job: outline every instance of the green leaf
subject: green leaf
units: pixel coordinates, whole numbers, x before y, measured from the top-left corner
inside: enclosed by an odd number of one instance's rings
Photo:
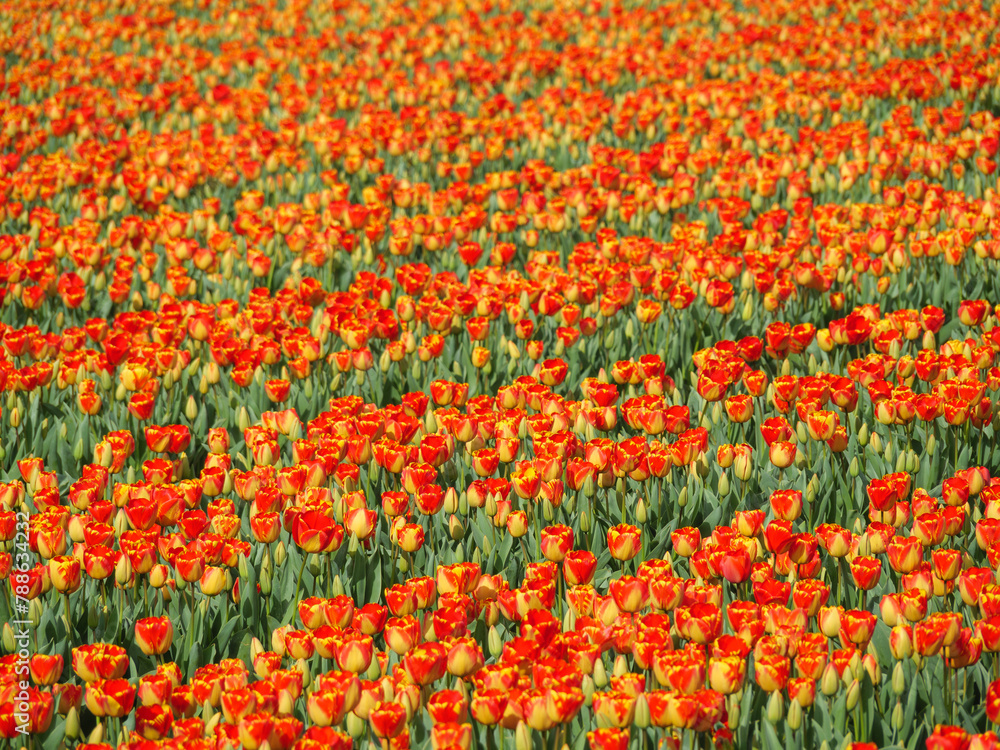
[[[762,728],[763,740],[762,747],[766,750],[776,750],[782,747],[783,743],[779,739],[775,728],[770,721],[765,718],[760,723]]]
[[[184,675],[193,676],[197,668],[201,665],[200,663],[202,648],[200,643],[196,640],[193,644],[187,659],[187,670]]]

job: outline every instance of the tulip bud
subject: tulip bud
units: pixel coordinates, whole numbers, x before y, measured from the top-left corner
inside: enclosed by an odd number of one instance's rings
[[[613,675],[617,678],[629,673],[629,665],[624,655],[620,654],[616,657],[613,667]]]
[[[719,497],[724,497],[728,494],[730,490],[730,486],[729,481],[726,474],[722,473],[719,480],[718,487],[718,493]]]
[[[869,441],[869,433],[868,428],[866,423],[862,423],[857,435],[857,439],[859,444],[863,447],[867,445]]]
[[[189,395],[185,407],[185,415],[189,421],[194,421],[198,415],[198,405],[193,395]]]
[[[858,544],[858,555],[865,557],[869,557],[872,553],[870,536],[866,533],[865,533],[860,536]]]
[[[587,511],[582,511],[580,518],[580,528],[582,532],[589,533],[591,529],[591,523],[589,515]]]
[[[821,692],[828,697],[834,695],[839,690],[840,684],[840,678],[835,667],[832,663],[828,663],[821,676],[820,685]]]
[[[806,443],[809,437],[807,428],[805,422],[799,422],[796,426],[796,435],[798,442],[802,443]]]
[[[644,693],[640,693],[636,701],[633,724],[641,729],[645,729],[649,727],[651,722],[651,714],[649,706]]]
[[[727,697],[727,711],[729,719],[732,723],[733,726],[738,726],[741,714],[740,705],[741,695],[743,691],[741,690]]]
[[[44,606],[40,597],[29,601],[29,607],[28,620],[34,628],[37,628],[40,622],[43,612]]]
[[[531,731],[524,721],[519,720],[515,730],[515,746],[516,750],[532,750],[532,744]]]
[[[592,675],[595,686],[599,689],[603,689],[608,683],[608,678],[602,657],[595,661]]]
[[[366,722],[358,716],[353,711],[348,713],[346,720],[346,727],[349,734],[353,739],[358,740],[363,736],[366,728]]]
[[[857,679],[853,679],[848,687],[846,697],[846,707],[848,711],[853,710],[856,706],[860,697],[860,685]]]
[[[854,456],[851,461],[849,468],[849,473],[852,478],[856,478],[860,472],[860,465],[857,456]]]
[[[133,576],[132,565],[127,555],[122,555],[117,562],[115,570],[115,576],[116,582],[121,586],[126,588]]]
[[[808,463],[806,454],[799,448],[796,446],[793,464],[798,470],[804,470]]]
[[[14,634],[12,627],[9,623],[4,623],[2,631],[2,644],[3,648],[6,653],[13,653],[16,649]]]
[[[345,594],[345,589],[341,579],[339,575],[335,575],[332,586],[332,591],[333,597],[342,596]]]
[[[711,415],[711,426],[717,425],[721,419],[722,413],[722,406],[721,402],[717,401],[713,404]]]
[[[272,593],[272,574],[270,569],[266,570],[262,569],[259,578],[260,592],[262,596],[267,597]]]
[[[87,743],[94,744],[101,743],[104,737],[104,724],[100,721],[87,737]]]
[[[894,695],[900,696],[905,690],[906,685],[905,674],[902,662],[901,661],[897,661],[894,667],[891,679],[891,684]]]
[[[246,429],[251,426],[252,423],[248,412],[245,406],[239,410],[237,422],[241,433],[245,432]]]
[[[873,654],[869,653],[862,658],[862,666],[867,674],[873,685],[878,685],[881,677],[881,671],[876,658]]]
[[[541,505],[541,511],[543,519],[548,523],[554,522],[555,514],[555,509],[548,498],[543,498]]]
[[[928,438],[925,445],[925,451],[928,456],[933,456],[936,448],[936,439],[934,434],[931,434]]]
[[[647,522],[648,518],[647,502],[644,498],[640,498],[636,508],[636,519],[639,524],[643,524]],[[723,474],[723,480],[725,477]]]
[[[457,490],[453,487],[449,487],[445,492],[443,504],[442,508],[445,513],[449,514],[453,514],[458,511],[459,503],[459,496]],[[453,462],[449,462],[442,469],[455,469]]]
[[[249,653],[250,661],[251,665],[253,662],[260,654],[265,652],[264,644],[257,638],[253,637],[250,644]]]
[[[872,448],[876,454],[881,454],[883,451],[883,446],[881,438],[877,432],[873,432],[870,437],[870,443]]]
[[[80,729],[79,715],[76,707],[71,707],[66,715],[64,730],[65,737],[68,739],[74,739],[79,737]]]
[[[303,676],[303,687],[307,688],[312,684],[311,671],[308,662],[304,659],[299,659],[294,663],[293,668],[301,672]]]
[[[784,714],[783,697],[783,693],[779,690],[774,690],[771,694],[767,704],[766,715],[767,719],[770,723],[775,724],[780,721]]]
[[[790,729],[794,731],[800,728],[802,721],[802,707],[797,700],[792,700],[789,705],[786,718],[786,721]]]
[[[120,509],[114,518],[112,524],[116,536],[120,537],[129,530],[129,525],[128,518],[124,510],[125,509]]]
[[[491,626],[488,632],[488,646],[491,656],[498,659],[503,650],[503,645],[498,632],[494,626]]]
[[[902,703],[899,700],[894,707],[891,718],[892,726],[898,731],[903,728],[904,720],[904,713]]]
[[[595,692],[596,688],[593,678],[589,675],[584,675],[583,680],[581,685],[581,689],[585,697],[585,704],[589,706],[591,705],[594,692]]]
[[[688,490],[687,486],[683,487],[678,495],[677,502],[678,506],[682,508],[686,507],[688,500]]]
[[[465,532],[464,526],[461,521],[456,515],[452,514],[449,519],[449,534],[453,541],[460,541],[464,538]]]

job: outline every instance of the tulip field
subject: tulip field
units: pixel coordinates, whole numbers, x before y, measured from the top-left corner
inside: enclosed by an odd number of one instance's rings
[[[1000,7],[997,3],[588,0],[175,0],[0,0],[0,750],[344,750],[1000,749],[1000,254]]]

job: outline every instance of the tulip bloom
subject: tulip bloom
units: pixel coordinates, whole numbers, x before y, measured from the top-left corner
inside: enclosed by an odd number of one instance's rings
[[[803,497],[801,492],[797,490],[787,489],[780,489],[772,492],[770,499],[771,508],[776,518],[787,521],[794,521],[798,519],[802,512],[802,501]]]
[[[123,718],[132,712],[136,690],[126,679],[112,679],[110,680],[102,680],[89,684],[86,689],[85,700],[88,709],[97,717]]]
[[[161,655],[167,652],[172,644],[173,636],[173,626],[168,616],[143,618],[135,623],[135,641],[145,655]]]
[[[563,561],[572,549],[575,535],[570,527],[563,525],[549,526],[542,530],[540,543],[542,554],[549,560],[557,563]]]
[[[369,713],[369,721],[373,734],[380,739],[390,739],[399,735],[405,727],[407,719],[407,712],[404,706],[398,703],[381,701],[375,704]]]
[[[409,651],[403,658],[403,667],[410,679],[416,684],[425,686],[434,682],[446,673],[448,650],[439,643],[426,643],[418,646]]]
[[[607,533],[607,539],[608,547],[612,557],[617,560],[626,561],[633,559],[641,551],[641,532],[638,527],[626,524],[620,524],[609,529]]]
[[[781,441],[777,441],[770,444],[769,449],[769,460],[775,467],[783,470],[791,466],[794,461],[796,453],[796,448],[794,443]]]
[[[863,591],[869,591],[877,585],[881,576],[882,564],[879,559],[872,557],[856,557],[850,564],[850,569],[853,580],[856,586]]]

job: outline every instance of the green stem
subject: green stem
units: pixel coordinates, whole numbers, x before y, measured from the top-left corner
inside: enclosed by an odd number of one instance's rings
[[[536,499],[532,499],[528,501],[531,510],[535,535],[536,559],[541,561],[542,555],[540,547],[540,522],[539,515],[541,507],[541,503]]]
[[[843,594],[843,580],[842,559],[837,557],[837,578],[838,582],[837,599],[837,603],[838,607],[841,606]]]
[[[302,559],[296,583],[295,593],[290,606],[293,608],[297,606],[298,598],[305,567],[306,566],[307,556],[303,552]]]
[[[193,649],[193,645],[195,625],[195,600],[193,590],[193,583],[188,583],[189,593],[190,612],[189,629],[189,638],[188,649],[189,653]]]
[[[525,566],[525,576],[526,578],[529,563],[530,563],[529,555],[526,544],[522,536],[519,540],[520,546],[522,550]]]
[[[71,655],[73,632],[69,595],[68,593],[63,596],[64,606],[64,612],[66,621],[67,647],[68,655]]]

